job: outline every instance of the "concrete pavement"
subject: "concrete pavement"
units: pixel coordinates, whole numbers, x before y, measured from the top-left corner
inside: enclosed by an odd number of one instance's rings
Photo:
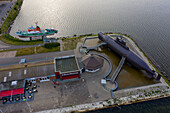
[[[62,40],[58,40],[58,41],[60,44],[60,51],[63,51]]]

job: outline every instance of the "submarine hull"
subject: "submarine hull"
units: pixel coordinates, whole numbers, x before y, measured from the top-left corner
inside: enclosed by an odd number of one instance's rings
[[[144,70],[148,73],[148,77],[151,78],[152,78],[155,73],[154,72],[137,54],[126,48],[122,46],[118,43],[111,37],[107,35],[105,35],[101,32],[99,33],[98,34],[98,38],[102,41],[107,43],[107,45],[109,48],[120,56],[124,56],[126,57],[126,61],[133,65],[135,67],[139,69]]]

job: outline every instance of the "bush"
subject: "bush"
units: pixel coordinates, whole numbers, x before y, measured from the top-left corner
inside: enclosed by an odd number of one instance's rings
[[[4,22],[4,20],[3,16],[1,20],[3,20]]]
[[[45,48],[50,49],[54,47],[56,47],[60,46],[60,43],[56,42],[54,43],[46,43],[44,46]]]
[[[14,10],[17,10],[17,7],[14,7]]]
[[[78,35],[75,34],[72,36],[76,37]]]
[[[4,34],[0,37],[3,38],[7,38],[7,40],[19,42],[34,42],[41,41],[41,39],[37,40],[28,41],[20,40],[17,38],[15,38],[9,34]]]
[[[44,43],[43,42],[43,41],[39,39],[37,40],[28,41],[20,40],[17,38],[15,38],[9,34],[2,34],[0,38],[0,40],[4,42],[5,43],[15,45],[36,45]]]

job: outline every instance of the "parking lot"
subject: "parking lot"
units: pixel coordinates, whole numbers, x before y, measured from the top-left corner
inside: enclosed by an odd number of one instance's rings
[[[94,102],[102,100],[106,100],[111,97],[110,96],[110,92],[106,91],[101,84],[101,80],[108,70],[104,68],[102,68],[101,70],[96,73],[90,73],[86,72],[81,75],[81,79],[72,81],[59,83],[60,84],[55,86],[57,87],[55,89],[52,81],[49,81],[37,83],[36,82],[38,92],[34,94],[34,100],[26,102],[22,102],[18,103],[3,105],[1,100],[0,103],[0,109],[5,113],[9,113],[13,112],[17,113],[24,112],[22,113],[34,112],[52,109],[65,107],[82,104]],[[9,76],[9,71],[0,72],[0,74],[6,75],[8,80],[13,79],[15,78],[14,74],[18,77],[41,75],[51,74],[54,73],[53,69],[53,65],[45,65],[43,66],[35,67],[31,67],[27,70],[27,74],[23,76],[24,70],[25,69],[13,70],[9,70],[12,72],[11,79]],[[105,61],[104,67],[109,65]],[[3,79],[5,78],[1,77],[0,81],[5,80]]]
[[[89,97],[89,93],[88,88],[86,82],[82,82],[81,80],[77,80],[79,81],[74,81],[62,83],[59,84],[61,85],[57,85],[55,89],[53,86],[52,81],[39,83],[35,83],[39,86],[37,88],[38,92],[34,94],[34,100],[32,101],[17,103],[13,104],[3,105],[1,101],[0,103],[0,109],[5,113],[16,113],[20,112],[24,113],[40,111],[45,110],[51,109],[64,107],[76,105],[78,104],[89,103],[91,102],[91,98]]]

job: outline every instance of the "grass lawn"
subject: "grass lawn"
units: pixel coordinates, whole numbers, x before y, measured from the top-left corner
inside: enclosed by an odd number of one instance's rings
[[[64,51],[76,49],[77,43],[79,42],[83,42],[83,38],[87,37],[86,36],[86,35],[82,35],[79,37],[75,37],[63,39],[62,38],[63,42],[63,49]],[[88,37],[89,36],[96,36],[98,35],[87,34]]]
[[[16,56],[20,56],[27,55],[35,54],[34,49],[34,47],[30,47],[26,48],[22,48],[18,49],[17,50]]]
[[[60,51],[60,46],[56,47],[51,48],[53,49],[48,49],[42,46],[38,46],[40,47],[33,47],[23,48],[17,49],[16,57],[17,56],[21,56],[35,54],[44,53],[51,52],[55,52]]]
[[[53,49],[48,49],[44,47],[40,46],[38,47],[36,47],[36,53],[42,53],[51,52],[55,52],[60,51],[60,46],[56,47],[51,48]]]
[[[36,45],[41,44],[44,42],[42,40],[38,40],[26,41],[20,40],[11,36],[12,35],[6,34],[7,35],[3,34],[0,38],[1,41],[8,44],[15,45]]]

